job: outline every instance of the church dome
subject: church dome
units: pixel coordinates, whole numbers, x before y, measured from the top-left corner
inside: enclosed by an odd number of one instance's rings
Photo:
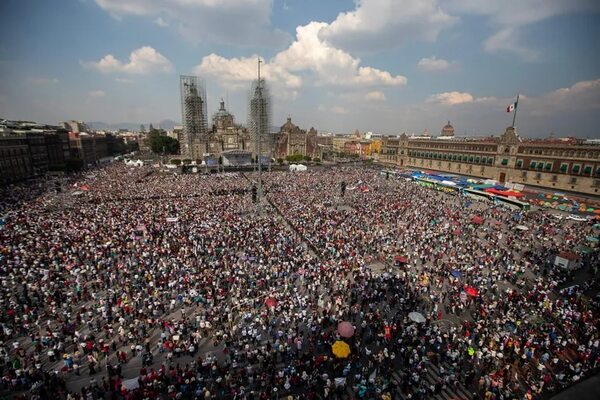
[[[442,128],[441,133],[442,136],[454,136],[454,128],[450,123],[450,121],[448,121],[448,123]]]

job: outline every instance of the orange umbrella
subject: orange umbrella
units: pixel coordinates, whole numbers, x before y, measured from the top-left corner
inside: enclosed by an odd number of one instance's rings
[[[339,340],[332,345],[332,351],[335,356],[339,358],[347,358],[350,354],[351,353],[349,345],[346,342]]]

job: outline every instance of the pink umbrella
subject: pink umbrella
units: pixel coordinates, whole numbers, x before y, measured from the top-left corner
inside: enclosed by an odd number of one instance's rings
[[[353,325],[349,322],[345,321],[338,323],[338,332],[342,337],[346,337],[347,338],[352,337],[354,333],[354,329]]]

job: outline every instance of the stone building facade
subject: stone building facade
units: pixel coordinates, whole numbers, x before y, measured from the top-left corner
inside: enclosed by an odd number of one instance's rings
[[[292,122],[289,116],[286,123],[281,126],[279,131],[275,136],[275,146],[274,157],[279,158],[284,158],[287,156],[297,154],[310,157],[312,158],[319,157],[320,151],[317,145],[317,132],[313,127],[307,132],[294,124]]]
[[[438,171],[487,179],[493,179],[502,183],[509,182],[546,188],[557,191],[567,191],[600,196],[600,145],[587,144],[583,141],[572,139],[566,141],[558,140],[525,140],[519,136],[514,127],[510,127],[499,137],[452,139],[411,139],[405,133],[398,137],[390,137],[383,139],[381,161],[408,168]]]

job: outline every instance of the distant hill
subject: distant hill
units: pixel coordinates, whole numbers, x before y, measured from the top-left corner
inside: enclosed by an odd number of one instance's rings
[[[130,122],[115,123],[111,124],[99,121],[95,121],[93,122],[87,122],[88,126],[95,130],[113,130],[124,129],[136,131],[140,129],[140,125],[143,124],[147,131],[150,123],[146,122],[141,123],[141,122],[136,123]],[[172,130],[175,125],[180,125],[180,123],[172,120],[167,119],[159,122],[152,122],[152,125],[156,128],[160,127],[166,130]]]

